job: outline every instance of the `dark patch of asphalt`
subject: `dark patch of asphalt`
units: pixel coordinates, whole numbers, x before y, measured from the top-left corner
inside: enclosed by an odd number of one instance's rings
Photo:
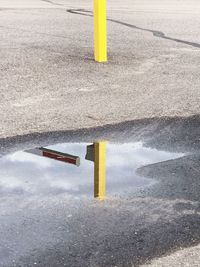
[[[90,142],[94,140],[102,139],[110,141],[121,142],[121,143],[135,141],[141,141],[145,142],[145,145],[153,148],[162,149],[167,151],[180,152],[185,152],[198,151],[200,148],[200,116],[198,115],[187,117],[172,117],[156,118],[136,120],[115,124],[110,124],[93,128],[88,128],[76,130],[60,131],[37,133],[4,138],[0,138],[0,154],[4,154],[34,147],[35,146],[46,146],[52,144],[68,142]]]
[[[137,172],[142,176],[154,178],[159,182],[149,188],[137,192],[134,196],[123,198],[109,198],[103,202],[70,199],[63,195],[58,197],[45,197],[37,199],[5,198],[1,200],[1,223],[0,227],[1,243],[0,256],[4,255],[4,262],[0,265],[5,267],[12,266],[22,267],[35,266],[47,267],[65,266],[120,267],[138,266],[156,257],[167,255],[175,250],[200,243],[200,152],[200,117],[196,115],[188,118],[167,118],[161,119],[157,118],[126,122],[114,125],[109,125],[102,127],[72,131],[53,132],[0,139],[1,155],[42,145],[44,146],[57,143],[70,142],[90,142],[101,139],[120,143],[142,141],[147,146],[161,150],[187,153],[184,157],[141,167]]]

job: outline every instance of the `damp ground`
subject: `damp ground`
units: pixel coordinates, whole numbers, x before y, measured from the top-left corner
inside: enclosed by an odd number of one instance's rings
[[[0,227],[0,266],[77,266],[112,266],[132,266],[142,265],[158,257],[171,254],[173,251],[196,245],[200,242],[200,185],[199,120],[195,116],[192,120],[186,119],[179,120],[169,119],[162,121],[151,120],[147,121],[130,122],[116,125],[76,131],[48,133],[23,136],[7,139],[1,139],[0,178],[0,216],[1,220]],[[107,140],[107,176],[106,197],[104,201],[99,201],[93,197],[94,183],[94,163],[85,159],[87,146],[98,140]],[[80,167],[70,164],[31,153],[35,149],[40,147],[80,157]]]

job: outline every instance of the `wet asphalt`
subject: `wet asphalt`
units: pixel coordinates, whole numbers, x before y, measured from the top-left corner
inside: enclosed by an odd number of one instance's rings
[[[140,188],[132,194],[126,195],[107,196],[106,200],[102,202],[86,198],[70,196],[64,192],[57,195],[46,194],[32,196],[18,195],[12,196],[7,195],[1,196],[0,253],[1,262],[0,266],[8,267],[13,266],[108,266],[140,266],[148,263],[152,266],[159,266],[150,262],[165,255],[173,255],[174,251],[180,251],[189,247],[198,245],[200,238],[200,184],[199,180],[200,174],[199,131],[200,119],[197,115],[190,118],[165,118],[165,120],[144,120],[134,121],[103,127],[73,131],[29,135],[3,139],[0,140],[2,156],[21,150],[27,149],[42,145],[46,146],[65,142],[91,142],[101,139],[119,143],[143,142],[144,146],[161,151],[185,154],[178,158],[142,166],[137,169],[137,175],[157,181],[153,185]],[[182,259],[182,266],[187,266],[188,259]]]
[[[60,267],[64,266],[75,267],[112,267],[149,266],[158,267],[199,266],[200,218],[200,169],[199,165],[200,161],[199,72],[199,20],[200,6],[198,0],[168,1],[129,1],[108,1],[108,26],[109,60],[107,64],[95,64],[93,60],[93,28],[91,14],[92,6],[90,1],[71,0],[37,1],[8,1],[0,0],[0,31],[1,37],[0,48],[0,117],[1,121],[0,138],[0,153],[1,159],[18,151],[63,143],[89,143],[101,139],[120,144],[142,142],[146,148],[173,153],[184,153],[181,157],[151,164],[144,164],[136,170],[137,177],[153,180],[153,185],[139,188],[127,196],[118,194],[116,196],[108,195],[105,201],[99,202],[93,199],[70,196],[64,192],[57,194],[39,194],[28,196],[17,191],[14,195],[6,193],[0,195],[0,267],[7,267]],[[13,169],[4,172],[4,180]],[[1,179],[0,190],[5,186]],[[12,184],[16,181],[13,175]]]

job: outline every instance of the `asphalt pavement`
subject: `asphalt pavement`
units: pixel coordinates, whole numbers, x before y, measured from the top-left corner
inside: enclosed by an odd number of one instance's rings
[[[41,133],[0,139],[1,154],[0,163],[1,198],[0,213],[1,222],[0,227],[0,267],[28,267],[37,266],[44,267],[79,266],[118,267],[141,266],[199,266],[200,218],[199,208],[200,204],[200,185],[199,181],[200,165],[199,116],[193,116],[188,118],[169,118],[157,120],[153,119],[132,121],[101,127],[71,131]],[[106,140],[111,144],[118,145],[112,156],[115,164],[108,177],[113,179],[113,185],[114,195],[108,192],[105,201],[100,202],[91,198],[93,192],[89,190],[89,197],[81,192],[88,192],[87,185],[88,171],[84,171],[77,179],[72,173],[67,175],[68,166],[58,165],[57,168],[50,162],[24,155],[21,151],[41,146],[74,147],[76,153],[80,154],[76,148],[82,144],[86,144],[100,139]],[[127,175],[132,177],[126,186]],[[136,167],[134,173],[131,168],[135,163]],[[136,182],[141,184],[135,188]]]
[[[55,195],[26,196],[16,191],[14,196],[1,194],[0,222],[0,267],[28,267],[37,266],[44,267],[69,266],[112,267],[147,266],[200,266],[199,245],[200,240],[199,181],[200,118],[199,61],[200,38],[199,34],[200,4],[197,0],[168,1],[148,0],[137,1],[126,0],[108,1],[108,63],[101,64],[93,61],[93,34],[92,1],[68,0],[13,0],[0,0],[0,122],[0,149],[1,161],[14,152],[41,146],[47,146],[60,143],[89,142],[99,139],[120,143],[143,142],[147,148],[168,153],[184,153],[178,158],[144,165],[137,168],[137,175],[157,182],[151,187],[142,189],[127,197],[110,197],[102,203],[85,199],[70,197],[63,193]],[[16,180],[13,175],[11,184],[16,186]],[[1,180],[1,193],[5,185]],[[26,181],[20,185],[26,186]]]
[[[0,63],[0,105],[1,123],[0,136],[5,137],[37,132],[73,129],[103,125],[137,119],[182,116],[191,116],[199,113],[200,94],[199,87],[199,20],[200,6],[199,1],[158,1],[154,0],[148,1],[108,1],[108,63],[104,64],[95,63],[93,59],[93,21],[88,11],[92,11],[92,1],[62,1],[36,1],[27,0],[4,1],[0,0],[0,32],[1,36]],[[68,11],[82,9],[79,14]]]

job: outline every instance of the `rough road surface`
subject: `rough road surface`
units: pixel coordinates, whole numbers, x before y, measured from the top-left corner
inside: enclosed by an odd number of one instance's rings
[[[109,141],[128,142],[143,141],[146,145],[159,150],[187,153],[185,157],[156,164],[144,166],[138,170],[138,174],[158,180],[158,184],[151,190],[127,199],[109,199],[104,203],[81,201],[69,198],[64,194],[57,196],[32,197],[1,195],[0,208],[0,266],[5,267],[59,267],[63,266],[114,267],[146,266],[161,267],[195,267],[200,265],[200,185],[199,178],[200,120],[199,116],[200,104],[200,92],[199,88],[200,76],[200,37],[199,32],[200,16],[200,2],[196,0],[135,0],[108,0],[108,31],[109,61],[105,65],[93,62],[93,39],[92,2],[88,0],[0,0],[0,156],[16,151],[56,143],[80,141],[89,142],[99,137]],[[101,128],[87,128],[101,125],[108,125]],[[0,191],[5,187],[1,183]]]
[[[1,123],[0,136],[4,137],[27,133],[72,129],[101,125],[133,119],[168,116],[189,116],[199,113],[200,93],[199,87],[200,77],[199,60],[200,38],[199,34],[200,12],[200,4],[198,0],[164,0],[136,1],[128,0],[108,1],[108,35],[109,57],[108,63],[104,64],[93,63],[93,23],[91,13],[87,12],[92,10],[92,1],[86,0],[56,0],[52,1],[26,0],[0,0],[0,116]],[[71,12],[78,9],[83,9],[79,14]]]
[[[155,267],[170,266],[189,266],[194,267],[199,266],[200,220],[200,182],[199,178],[200,168],[200,149],[199,128],[200,122],[199,115],[187,118],[169,118],[164,121],[152,119],[122,123],[98,128],[73,131],[43,133],[5,139],[0,139],[0,244],[0,267],[30,267],[34,266],[45,267],[80,267],[84,266],[93,267],[110,267],[151,266]],[[54,183],[60,180],[60,174],[65,167],[56,168],[56,174],[53,184],[49,183],[49,170],[53,170],[52,166],[47,164],[47,174],[43,170],[43,162],[34,168],[36,162],[40,162],[40,158],[30,162],[21,157],[11,156],[1,158],[7,154],[21,150],[58,143],[79,142],[89,143],[98,138],[113,142],[128,143],[130,148],[134,143],[139,141],[158,152],[163,151],[179,153],[178,157],[163,161],[158,159],[154,164],[143,164],[137,170],[137,176],[153,179],[157,182],[150,187],[141,188],[137,191],[125,196],[117,195],[113,197],[108,194],[104,203],[81,197],[71,197],[66,187],[70,177],[66,177],[56,193],[51,192]],[[27,194],[27,188],[35,188],[35,194]],[[130,172],[132,163],[132,156],[126,168]],[[146,155],[140,152],[139,157],[142,162]],[[125,173],[122,168],[120,174],[122,180]],[[41,188],[47,189],[46,193],[41,194]],[[40,172],[38,176],[30,171]],[[155,157],[152,149],[151,160]],[[24,173],[24,181],[19,178]],[[122,156],[122,162],[127,160]],[[79,178],[84,179],[85,175]]]

